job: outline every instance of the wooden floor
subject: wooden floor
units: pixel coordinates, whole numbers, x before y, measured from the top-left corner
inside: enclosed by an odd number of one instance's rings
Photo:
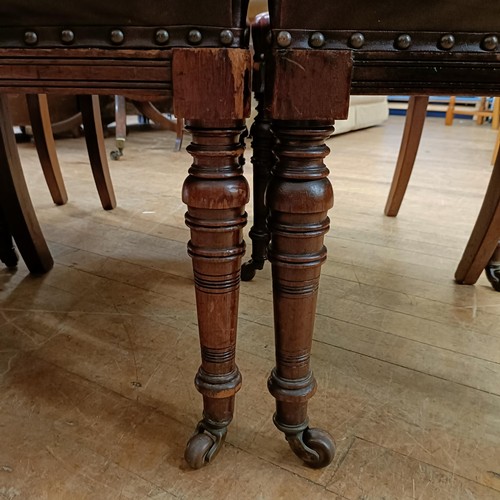
[[[391,117],[385,126],[336,137],[330,141],[332,152],[328,162],[337,197],[328,241],[329,257],[323,269],[312,361],[320,389],[309,405],[312,424],[329,429],[339,447],[333,465],[317,472],[303,467],[272,423],[274,403],[266,388],[266,378],[274,363],[270,271],[268,266],[253,282],[241,284],[238,363],[244,377],[227,443],[215,463],[200,471],[189,471],[183,460],[184,446],[200,416],[201,400],[192,383],[199,359],[191,265],[185,249],[188,234],[180,192],[190,159],[186,152],[172,153],[174,134],[161,131],[130,134],[123,159],[111,165],[119,207],[110,213],[100,209],[82,139],[60,140],[57,146],[71,202],[60,208],[51,203],[33,147],[25,143],[20,149],[37,212],[56,261],[55,269],[44,277],[31,277],[23,264],[13,273],[0,269],[0,499],[324,499],[500,499],[500,298],[482,277],[476,286],[455,286],[452,277],[477,214],[491,170],[489,163],[496,134],[489,127],[457,122],[446,128],[442,120],[429,118],[409,191],[397,220],[382,216],[403,125],[402,117]]]

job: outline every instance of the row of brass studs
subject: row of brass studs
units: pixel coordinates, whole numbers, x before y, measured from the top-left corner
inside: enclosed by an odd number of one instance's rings
[[[109,41],[115,45],[121,45],[125,40],[125,35],[123,31],[119,29],[114,29],[109,34]],[[194,29],[189,31],[187,38],[188,43],[192,45],[197,45],[201,43],[203,38],[201,32],[198,30]],[[170,36],[167,30],[163,29],[158,29],[155,34],[155,42],[159,45],[164,45],[168,43]],[[68,45],[74,43],[75,39],[75,33],[71,30],[61,30],[60,37],[62,43]],[[220,36],[220,40],[223,45],[231,45],[234,40],[234,33],[230,30],[226,29],[221,31]],[[36,32],[32,31],[27,31],[24,35],[24,40],[26,44],[32,46],[38,44],[38,36]]]
[[[496,35],[486,35],[481,42],[481,49],[488,51],[493,51],[497,49],[500,41]],[[394,44],[397,49],[404,50],[408,49],[412,44],[412,37],[408,34],[400,34],[395,40]],[[441,36],[438,42],[438,47],[443,50],[449,50],[453,48],[455,44],[455,37],[451,34],[446,34]],[[326,39],[323,33],[319,32],[315,32],[310,35],[309,40],[309,45],[313,48],[320,48],[325,45]],[[365,43],[365,36],[358,32],[351,35],[348,42],[349,46],[355,49],[361,49]],[[291,45],[292,41],[292,35],[287,31],[280,31],[277,35],[276,42],[280,47],[285,48]]]

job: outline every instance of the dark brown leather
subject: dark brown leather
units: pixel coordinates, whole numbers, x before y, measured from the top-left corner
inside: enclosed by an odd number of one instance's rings
[[[248,0],[1,0],[0,5],[0,26],[35,28],[43,26],[58,26],[68,28],[79,26],[113,26],[117,28],[129,26],[151,26],[156,27],[185,25],[202,27],[206,26],[243,28],[245,24]]]
[[[356,0],[352,1],[340,0],[305,1],[301,0],[269,0],[269,4],[273,29],[342,30],[363,31],[361,30],[422,31],[452,32],[456,31],[467,32],[500,33],[500,2],[496,0],[488,2],[481,0]]]

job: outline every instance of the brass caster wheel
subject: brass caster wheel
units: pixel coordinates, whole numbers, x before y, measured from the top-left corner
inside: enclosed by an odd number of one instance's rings
[[[216,428],[208,425],[202,420],[198,424],[195,432],[188,442],[185,451],[184,457],[189,466],[194,469],[200,469],[212,461],[216,456],[222,447],[227,433],[227,427]]]
[[[496,291],[500,292],[500,264],[488,264],[486,268],[485,269],[485,273],[488,280],[492,286]]]
[[[251,281],[255,276],[257,270],[263,270],[264,263],[257,262],[252,259],[245,263],[241,267],[241,281]]]
[[[306,428],[305,430],[293,435],[287,435],[286,438],[293,452],[311,468],[321,468],[330,464],[334,458],[335,452],[335,445],[332,437],[325,431],[315,428]]]
[[[194,469],[199,469],[201,468],[209,463],[208,456],[211,449],[215,444],[215,441],[212,437],[205,433],[197,434],[191,437],[186,446],[184,457],[189,466]]]
[[[119,150],[115,150],[111,151],[110,156],[112,160],[116,161],[120,159],[123,155],[123,150],[121,149],[117,149]]]

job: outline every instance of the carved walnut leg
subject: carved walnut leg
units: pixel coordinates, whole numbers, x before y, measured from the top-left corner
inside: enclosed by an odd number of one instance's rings
[[[335,450],[333,440],[329,434],[321,430],[309,428],[307,413],[307,402],[315,394],[316,382],[310,368],[310,356],[321,265],[326,259],[324,236],[329,228],[328,210],[333,206],[333,190],[327,177],[328,170],[322,161],[330,151],[324,142],[333,132],[332,125],[319,122],[275,122],[274,129],[278,143],[276,149],[278,160],[267,194],[270,216],[271,244],[269,250],[269,258],[272,264],[276,345],[276,366],[269,379],[268,386],[271,393],[276,399],[275,425],[284,433],[293,451],[311,467],[319,468],[327,465],[332,461]]]
[[[228,426],[232,419],[235,395],[241,385],[241,376],[235,362],[237,318],[241,260],[245,250],[242,230],[246,223],[245,205],[248,201],[248,188],[239,159],[243,151],[240,136],[244,123],[234,122],[224,128],[205,128],[202,123],[187,122],[187,129],[192,133],[192,142],[188,149],[194,160],[183,188],[183,201],[189,206],[185,221],[191,230],[191,239],[188,245],[188,251],[193,261],[202,362],[195,380],[196,387],[203,396],[204,405],[203,418],[199,423],[195,433],[188,443],[185,453],[186,460],[194,468],[199,468],[212,460],[220,449],[224,441]]]

